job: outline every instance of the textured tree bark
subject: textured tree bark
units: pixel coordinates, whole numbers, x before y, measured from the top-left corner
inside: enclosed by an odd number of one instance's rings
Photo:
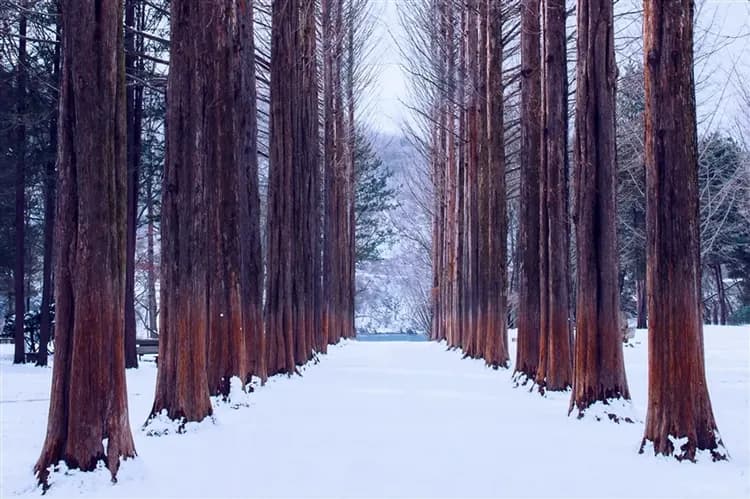
[[[207,361],[209,247],[209,182],[204,154],[207,138],[205,128],[213,126],[204,114],[210,102],[207,79],[215,76],[203,66],[208,57],[204,52],[213,44],[206,39],[211,36],[210,27],[219,21],[208,2],[195,3],[188,0],[171,1],[171,49],[167,94],[166,159],[162,192],[161,253],[159,364],[152,417],[164,412],[169,418],[187,421],[201,421],[212,413],[206,367]]]
[[[478,17],[479,0],[470,0],[467,6],[466,29],[467,103],[466,117],[467,149],[467,163],[465,196],[466,208],[466,257],[467,271],[466,275],[465,326],[467,336],[464,346],[465,355],[474,358],[478,357],[479,333],[477,326],[478,311],[479,237],[479,182],[478,173],[480,156],[479,145],[479,97],[478,92],[479,80]]]
[[[577,253],[576,334],[575,340],[573,388],[569,411],[578,410],[578,417],[583,417],[585,410],[596,402],[606,402],[612,399],[629,399],[622,348],[622,336],[619,325],[620,303],[619,305],[616,190],[615,101],[617,71],[614,48],[613,4],[611,0],[578,0],[577,15],[577,69],[575,159],[576,163],[575,180],[575,212]]]
[[[323,255],[325,270],[324,274],[325,318],[327,344],[335,344],[342,338],[348,336],[348,294],[349,276],[348,253],[349,212],[348,191],[349,162],[352,157],[347,153],[350,130],[345,126],[346,110],[344,101],[343,68],[345,27],[343,21],[343,2],[339,0],[327,0],[322,3],[324,19],[323,47],[324,95],[324,148],[325,222]]]
[[[697,450],[708,450],[715,461],[728,458],[717,430],[705,378],[701,305],[701,284],[698,173],[693,47],[694,3],[690,0],[659,1],[644,0],[645,143],[647,230],[647,272],[649,347],[649,384],[646,426],[640,452],[651,446],[656,454],[673,455],[678,459],[695,460]]]
[[[296,366],[312,358],[312,342],[321,323],[321,265],[319,261],[320,213],[318,146],[318,120],[317,77],[314,4],[309,0],[291,0],[287,2],[274,2],[272,9],[270,139],[268,212],[268,277],[266,283],[266,332],[269,348],[269,374],[296,372]]]
[[[334,192],[335,172],[334,80],[334,43],[333,8],[334,0],[321,0],[321,26],[323,85],[323,175],[324,179],[323,206],[323,254],[322,283],[323,295],[325,300],[322,319],[322,341],[318,347],[321,352],[326,353],[328,344],[336,343],[335,322],[335,295],[337,278],[334,274],[336,270],[335,245],[333,238],[336,223],[335,196]]]
[[[355,326],[356,262],[356,247],[355,188],[355,166],[356,146],[355,146],[357,127],[355,112],[355,68],[354,37],[356,28],[354,21],[353,2],[350,0],[347,4],[347,11],[345,27],[347,39],[347,66],[345,78],[346,103],[347,113],[347,148],[346,195],[345,200],[347,211],[347,249],[345,283],[347,293],[345,303],[345,325],[344,332],[347,338],[353,338],[356,334]]]
[[[207,366],[209,393],[228,396],[231,378],[235,376],[246,381],[251,373],[251,357],[258,346],[251,343],[258,338],[254,328],[260,327],[257,288],[251,285],[251,273],[258,273],[257,248],[258,235],[250,231],[259,226],[251,222],[250,185],[258,180],[248,178],[256,157],[256,132],[254,120],[255,111],[253,30],[252,25],[252,5],[246,0],[215,0],[213,9],[205,13],[217,19],[215,23],[204,23],[208,44],[202,57],[206,57],[207,99],[212,105],[205,110],[206,131],[205,169],[208,182],[209,278],[208,287],[208,359]]]
[[[54,291],[53,286],[53,256],[56,182],[56,157],[48,161],[45,168],[44,187],[44,241],[43,260],[42,293],[40,321],[40,343],[36,366],[46,366],[48,362],[48,344],[51,337],[52,327],[52,321],[50,310]],[[52,68],[52,80],[59,89],[60,71],[60,15],[58,2],[57,12],[58,16],[55,25],[55,39],[56,43],[53,55]],[[51,113],[49,129],[50,150],[57,152],[58,138],[57,113]]]
[[[456,340],[454,347],[463,348],[468,342],[467,323],[466,318],[467,314],[466,297],[466,278],[467,274],[466,253],[466,184],[467,162],[467,146],[465,141],[466,131],[466,102],[467,72],[465,44],[466,31],[465,27],[467,15],[466,8],[462,6],[459,9],[458,23],[457,50],[458,55],[456,101],[458,105],[457,121],[459,141],[457,147],[456,215],[456,282],[454,299],[456,308]]]
[[[262,375],[262,367],[251,361],[261,355],[254,350],[262,347],[257,274],[259,270],[258,257],[258,212],[251,214],[253,184],[258,181],[249,177],[255,170],[256,138],[251,6],[247,1],[213,0],[194,5],[180,1],[172,2],[172,38],[173,56],[170,68],[168,122],[168,152],[162,230],[163,251],[162,314],[159,375],[153,416],[165,409],[170,417],[190,421],[200,420],[211,413],[207,395],[229,395],[232,376],[246,381],[254,371]],[[203,367],[203,373],[185,372],[191,364],[194,371]]]
[[[539,359],[540,311],[540,193],[541,133],[542,125],[541,102],[541,70],[539,0],[521,0],[521,104],[520,189],[519,238],[520,270],[517,351],[514,377],[521,383],[535,379]]]
[[[487,68],[488,80],[487,91],[488,113],[487,119],[488,175],[489,198],[488,207],[489,211],[488,218],[489,245],[488,260],[481,264],[488,268],[487,341],[485,346],[484,357],[488,365],[495,367],[507,367],[509,360],[507,333],[507,240],[504,123],[504,88],[502,79],[503,57],[502,2],[484,0],[488,3],[487,12],[488,19],[487,28]]]
[[[125,299],[125,340],[124,344],[126,368],[138,368],[138,359],[136,345],[135,282],[135,261],[137,222],[140,160],[142,108],[142,87],[138,84],[134,83],[126,87],[127,159],[127,191],[126,264]],[[136,0],[125,0],[125,22],[126,30],[124,34],[125,50],[125,67],[126,73],[134,73],[136,68],[136,45],[135,34],[132,30],[136,28]]]
[[[317,27],[316,4],[314,0],[302,0],[300,4],[300,53],[302,57],[298,59],[301,83],[301,105],[299,109],[299,145],[302,161],[300,174],[298,180],[302,196],[297,219],[304,239],[298,258],[299,279],[300,283],[298,288],[304,290],[304,295],[298,299],[303,305],[299,322],[304,333],[301,338],[302,348],[298,348],[297,364],[301,365],[312,359],[315,339],[318,335],[322,323],[321,268],[321,254],[320,233],[321,225],[319,143],[319,114],[317,56]],[[346,286],[346,280],[341,285]]]
[[[24,332],[25,314],[25,210],[26,206],[25,193],[26,161],[26,115],[27,111],[26,86],[26,42],[27,20],[24,1],[19,18],[19,41],[16,72],[17,100],[16,133],[15,210],[15,257],[14,274],[15,320],[14,343],[14,364],[25,363],[25,336]]]
[[[491,185],[489,155],[489,125],[488,62],[488,0],[477,0],[477,27],[478,31],[477,62],[477,87],[478,113],[477,120],[478,133],[477,198],[478,222],[477,275],[477,321],[475,326],[477,337],[475,356],[484,358],[489,362],[485,355],[491,342],[489,322],[490,302],[490,271],[494,269],[494,265],[490,263],[490,209]]]
[[[236,145],[236,160],[240,167],[246,166],[245,179],[247,183],[248,223],[245,229],[248,233],[243,239],[245,245],[242,254],[243,283],[247,290],[243,326],[246,333],[245,341],[247,349],[248,369],[248,377],[255,374],[264,382],[267,378],[267,371],[265,349],[266,345],[265,332],[263,326],[263,285],[264,271],[263,267],[260,219],[260,195],[258,171],[257,140],[257,101],[254,30],[254,6],[252,0],[239,0],[237,4],[237,30],[234,35],[240,39],[235,68],[236,73],[235,90],[239,96],[236,104],[235,121],[235,131],[238,137]]]
[[[125,219],[125,98],[122,45],[121,2],[116,0],[104,1],[96,5],[75,0],[64,0],[62,4],[63,62],[60,111],[59,182],[56,216],[55,284],[56,318],[55,357],[47,435],[35,471],[40,482],[46,487],[49,468],[62,460],[70,467],[87,471],[95,469],[98,461],[104,460],[114,479],[122,458],[133,457],[135,453],[128,417],[123,343],[124,339]]]
[[[460,313],[457,304],[458,257],[456,239],[458,234],[457,181],[457,171],[455,113],[456,88],[455,73],[456,66],[453,46],[455,42],[454,7],[452,2],[441,2],[442,34],[441,42],[443,43],[442,55],[445,68],[445,95],[442,100],[444,127],[446,138],[444,158],[445,164],[445,225],[443,257],[444,264],[442,301],[445,308],[443,324],[443,334],[449,346],[456,346],[458,342],[458,321]]]
[[[543,80],[544,102],[544,144],[546,152],[541,175],[545,178],[540,182],[544,187],[542,200],[541,258],[545,260],[541,273],[541,305],[543,309],[541,316],[540,358],[537,370],[536,382],[542,390],[560,391],[568,389],[572,383],[571,331],[568,323],[569,309],[568,278],[569,274],[568,253],[567,176],[567,92],[566,31],[565,27],[566,11],[564,0],[546,0],[544,16],[544,50],[545,76]]]

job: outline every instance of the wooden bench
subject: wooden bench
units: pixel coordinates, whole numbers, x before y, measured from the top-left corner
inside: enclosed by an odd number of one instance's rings
[[[136,347],[137,353],[139,361],[143,355],[155,355],[158,361],[159,341],[158,339],[145,338],[147,339],[136,339]]]

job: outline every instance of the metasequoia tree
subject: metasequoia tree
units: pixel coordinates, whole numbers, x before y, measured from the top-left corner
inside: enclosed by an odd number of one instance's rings
[[[354,331],[353,317],[354,305],[350,287],[353,269],[349,266],[352,258],[350,242],[353,237],[353,227],[351,223],[351,201],[353,197],[353,175],[350,136],[353,132],[350,122],[349,107],[345,104],[344,79],[346,75],[347,90],[351,88],[350,75],[344,73],[345,42],[351,30],[344,22],[344,2],[340,0],[322,0],[321,5],[322,28],[323,104],[323,167],[324,189],[323,230],[323,293],[325,300],[323,315],[322,332],[324,340],[320,346],[321,351],[325,351],[326,345],[336,343],[342,338],[352,336]]]
[[[170,4],[171,41],[166,134],[166,158],[162,198],[161,245],[162,272],[160,285],[161,299],[159,354],[160,358],[152,416],[165,411],[170,418],[198,422],[211,414],[206,366],[208,315],[207,227],[208,223],[206,160],[202,158],[205,140],[203,113],[209,74],[201,65],[209,63],[203,51],[209,52],[214,40],[207,40],[212,25],[219,22],[209,2],[192,3],[178,0]]]
[[[162,268],[159,371],[152,415],[165,411],[170,418],[197,422],[212,413],[208,395],[228,395],[232,376],[246,381],[252,373],[251,364],[259,365],[260,354],[253,350],[261,347],[258,277],[250,274],[258,271],[257,222],[258,213],[249,212],[257,202],[250,197],[258,178],[250,177],[255,170],[255,133],[252,50],[252,5],[246,1],[216,0],[209,2],[176,1],[171,4],[172,47],[168,87],[167,134],[167,156],[163,194],[162,223]]]
[[[517,348],[515,375],[520,382],[536,378],[539,357],[540,317],[540,252],[539,227],[541,146],[541,70],[539,0],[521,0],[521,102],[520,109],[521,115],[519,229],[519,258],[520,270]]]
[[[572,385],[572,339],[568,318],[569,314],[568,291],[569,266],[568,262],[567,141],[567,119],[566,12],[565,0],[546,0],[544,4],[543,25],[543,116],[542,159],[540,172],[540,337],[536,382],[542,390],[565,390]]]
[[[486,94],[487,105],[486,109],[487,171],[487,194],[489,198],[485,206],[488,244],[486,265],[485,300],[486,334],[483,357],[489,366],[496,367],[500,366],[507,367],[509,359],[507,332],[507,220],[505,166],[503,56],[503,16],[502,3],[498,1],[485,0],[488,5],[485,12],[487,17],[486,64],[487,83]]]
[[[208,299],[208,380],[210,394],[228,395],[230,378],[236,376],[248,382],[251,374],[266,375],[261,371],[262,323],[260,286],[261,278],[258,189],[257,185],[256,110],[252,0],[223,0],[214,2],[213,15],[223,21],[209,26],[215,32],[206,34],[216,55],[207,70],[207,100],[213,104],[206,111],[207,127],[204,158],[208,188],[209,288]]]
[[[267,265],[265,325],[268,348],[268,374],[292,373],[312,356],[313,342],[320,333],[322,304],[320,292],[320,208],[318,158],[318,122],[315,3],[310,0],[290,0],[286,2],[274,2],[272,6],[272,27],[270,81],[268,225]]]
[[[128,419],[124,355],[125,199],[125,91],[120,0],[108,0],[95,4],[73,0],[63,0],[61,4],[63,44],[58,161],[59,183],[56,215],[55,284],[56,317],[55,356],[47,434],[35,471],[40,482],[46,485],[49,468],[62,460],[70,467],[88,471],[95,469],[99,461],[104,460],[114,479],[122,458],[134,457],[135,450]]]
[[[689,0],[668,1],[644,0],[645,142],[647,200],[647,275],[649,350],[649,383],[646,428],[640,452],[651,446],[656,454],[673,455],[678,459],[695,460],[697,451],[708,450],[715,461],[727,457],[715,423],[705,377],[701,304],[700,228],[698,214],[698,174],[693,47],[694,4]]]
[[[436,340],[446,340],[451,347],[461,348],[467,357],[482,358],[493,368],[508,364],[507,325],[505,139],[503,61],[505,44],[503,25],[507,15],[502,3],[485,0],[473,0],[464,6],[451,2],[430,2],[414,13],[403,14],[417,28],[412,28],[414,59],[421,62],[418,84],[427,95],[425,104],[427,155],[432,183],[432,263],[433,273],[431,337]]]
[[[619,300],[618,272],[616,189],[615,106],[616,67],[614,47],[613,5],[611,0],[578,0],[577,65],[575,160],[575,211],[577,258],[576,326],[573,385],[570,412],[577,408],[580,418],[588,407],[597,402],[621,398],[630,399],[625,374],[619,318],[620,305]]]

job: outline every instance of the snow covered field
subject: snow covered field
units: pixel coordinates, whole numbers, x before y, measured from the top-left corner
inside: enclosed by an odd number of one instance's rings
[[[637,454],[644,423],[624,424],[567,418],[568,394],[542,398],[524,388],[512,388],[511,371],[489,371],[481,361],[462,360],[459,352],[446,352],[444,345],[422,342],[348,342],[335,348],[318,364],[307,369],[302,377],[274,379],[249,397],[249,407],[234,409],[225,404],[216,408],[216,423],[199,425],[187,434],[150,437],[140,430],[152,403],[156,369],[151,362],[128,372],[130,415],[139,457],[122,465],[117,485],[111,485],[107,470],[84,474],[54,475],[50,496],[129,497],[261,496],[284,497],[482,496],[653,497],[750,497],[750,327],[706,327],[705,335],[708,382],[717,422],[732,459],[723,463],[684,463]],[[2,380],[0,399],[0,497],[38,494],[31,471],[45,436],[51,369],[11,365],[12,350],[3,344],[0,361]],[[625,349],[627,373],[637,416],[644,419],[646,396],[646,332],[638,330],[634,347]]]

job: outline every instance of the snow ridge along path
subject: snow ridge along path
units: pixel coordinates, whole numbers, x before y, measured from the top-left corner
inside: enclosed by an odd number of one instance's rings
[[[53,497],[302,497],[750,497],[750,327],[708,327],[705,335],[708,382],[719,428],[732,458],[728,463],[684,463],[637,454],[642,434],[646,395],[646,331],[638,331],[632,347],[625,348],[626,367],[638,423],[619,424],[566,417],[570,394],[551,394],[545,399],[522,388],[512,388],[511,369],[495,371],[440,344],[424,342],[347,342],[335,347],[316,365],[306,367],[303,377],[277,377],[247,397],[248,406],[234,409],[227,404],[216,405],[215,424],[194,425],[187,434],[150,437],[140,430],[154,398],[155,366],[144,362],[140,369],[127,371],[130,414],[139,457],[122,465],[117,485],[110,484],[108,472],[56,474],[48,494]],[[0,496],[38,495],[31,470],[41,447],[46,426],[51,369],[12,365],[12,353],[3,346],[0,368],[2,375],[0,473]]]

